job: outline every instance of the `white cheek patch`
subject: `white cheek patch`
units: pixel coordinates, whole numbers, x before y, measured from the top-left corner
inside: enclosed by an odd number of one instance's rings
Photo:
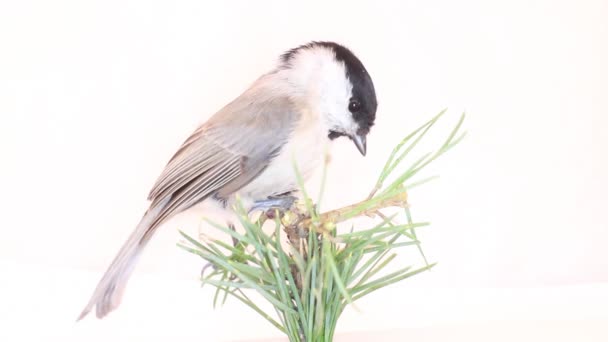
[[[333,130],[352,135],[357,133],[358,125],[354,120],[352,114],[348,109],[349,102],[352,96],[352,90],[353,86],[346,76],[346,68],[343,62],[336,61],[333,52],[327,49],[311,49],[302,51],[299,55],[293,62],[292,69],[298,72],[291,75],[297,84],[308,84],[316,88],[310,89],[308,93],[312,95],[311,102],[316,104],[316,111],[320,114],[324,124],[328,130]],[[315,79],[312,83],[310,78],[312,74]]]
[[[358,124],[354,121],[352,114],[348,109],[349,103],[352,96],[352,85],[346,77],[345,64],[336,62],[327,64],[323,71],[323,82],[321,82],[320,107],[320,112],[324,114],[327,122],[328,128],[348,134],[355,134],[358,128]]]

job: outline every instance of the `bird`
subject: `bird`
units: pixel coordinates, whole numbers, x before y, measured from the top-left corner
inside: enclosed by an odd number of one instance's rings
[[[337,138],[344,137],[350,139],[361,154],[366,155],[367,137],[375,121],[378,103],[372,78],[359,58],[346,46],[330,41],[312,41],[288,50],[279,56],[273,68],[259,77],[245,91],[214,114],[187,138],[166,165],[148,195],[149,207],[134,230],[123,245],[104,274],[77,320],[83,319],[95,307],[96,317],[102,319],[119,306],[128,281],[143,250],[159,227],[177,214],[187,211],[203,203],[210,203],[227,212],[233,211],[237,199],[248,212],[270,208],[288,208],[299,189],[294,163],[304,180],[308,179],[323,162],[327,150]]]

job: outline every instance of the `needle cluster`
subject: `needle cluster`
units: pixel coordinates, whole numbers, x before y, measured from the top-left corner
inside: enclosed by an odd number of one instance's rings
[[[462,140],[465,134],[459,131],[466,116],[462,116],[443,144],[435,151],[423,155],[404,168],[402,164],[419,142],[446,111],[443,111],[403,139],[392,151],[368,197],[352,205],[326,212],[320,213],[301,183],[303,201],[294,205],[289,211],[272,215],[263,214],[255,219],[250,218],[242,207],[235,208],[239,215],[243,231],[236,231],[224,226],[209,222],[216,228],[232,237],[234,244],[215,239],[195,239],[182,232],[185,241],[178,246],[203,258],[213,266],[213,271],[202,277],[202,283],[216,287],[214,304],[223,303],[230,295],[255,311],[288,336],[291,342],[309,342],[332,341],[338,319],[346,306],[375,291],[432,268],[435,264],[427,262],[416,234],[416,228],[427,226],[429,222],[413,222],[408,203],[408,190],[430,180],[434,177],[413,181],[415,175]],[[396,248],[416,247],[424,259],[425,265],[417,268],[406,266],[392,272],[386,271],[388,265],[397,262]],[[377,223],[370,227],[359,227],[343,232],[340,223],[362,216],[377,218]],[[251,296],[252,290],[271,304],[272,310],[265,312]],[[390,208],[398,208],[398,214],[388,215],[383,212]]]

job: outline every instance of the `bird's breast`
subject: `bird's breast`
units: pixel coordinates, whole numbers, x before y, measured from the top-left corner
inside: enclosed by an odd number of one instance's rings
[[[269,196],[278,195],[299,189],[295,168],[296,166],[305,181],[311,177],[316,169],[321,165],[326,153],[329,153],[329,142],[326,131],[316,125],[309,125],[303,127],[301,126],[293,131],[288,141],[281,149],[278,155],[274,157],[267,167],[262,171],[258,177],[238,192],[242,198],[251,201],[261,200],[265,199]]]

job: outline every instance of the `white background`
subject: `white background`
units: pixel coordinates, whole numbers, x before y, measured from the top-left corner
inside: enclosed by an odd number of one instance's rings
[[[368,157],[362,158],[348,140],[337,143],[329,173],[326,208],[347,204],[366,196],[385,158],[399,139],[446,106],[450,112],[424,147],[436,146],[461,112],[467,111],[467,139],[425,173],[442,175],[439,180],[410,192],[414,218],[434,223],[419,233],[428,258],[440,264],[433,270],[371,297],[360,305],[361,312],[347,311],[339,330],[354,339],[348,332],[402,329],[390,337],[413,336],[442,340],[444,336],[486,339],[497,331],[535,331],[517,337],[534,339],[586,334],[587,340],[606,338],[608,283],[608,196],[608,3],[604,1],[486,1],[316,2],[140,1],[1,1],[0,6],[0,203],[0,316],[3,334],[131,340],[136,336],[190,336],[209,341],[280,336],[264,321],[235,303],[212,311],[210,291],[200,290],[196,279],[200,261],[176,248],[177,228],[197,229],[201,215],[180,218],[166,225],[146,251],[120,309],[106,320],[72,324],[107,265],[146,209],[145,195],[170,156],[195,127],[247,87],[258,75],[270,69],[280,52],[311,40],[333,40],[349,46],[361,58],[374,79],[380,103],[376,122],[368,141]],[[421,263],[415,255],[403,263]]]

